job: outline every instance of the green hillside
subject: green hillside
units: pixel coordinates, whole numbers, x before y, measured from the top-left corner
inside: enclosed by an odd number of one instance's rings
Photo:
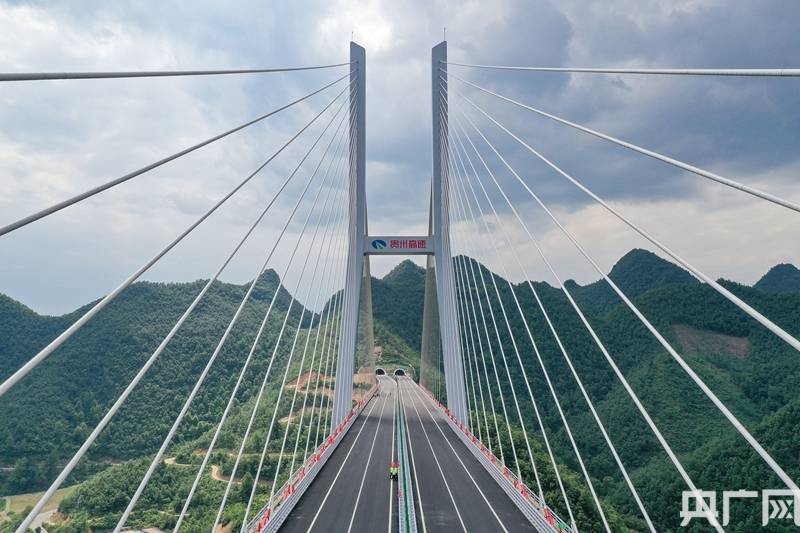
[[[0,466],[15,468],[0,470],[0,493],[16,493],[43,489],[54,476],[56,466],[63,463],[79,446],[206,282],[199,281],[191,283],[160,284],[143,282],[134,284],[9,392],[0,399],[3,422],[0,426]],[[90,451],[89,461],[79,469],[78,478],[113,462],[137,457],[156,449],[236,309],[247,287],[216,282]],[[231,388],[233,376],[238,370],[278,284],[278,275],[270,271],[263,275],[241,315],[177,437],[177,441],[194,438],[209,428],[224,391]],[[88,306],[61,317],[43,317],[5,296],[0,299],[0,377],[6,377],[84,312]],[[257,351],[254,367],[244,387],[244,398],[251,394],[277,333],[291,297],[282,287],[275,310]],[[302,307],[295,302],[292,312],[298,318]]]
[[[800,366],[794,351],[707,286],[696,282],[678,267],[645,251],[632,251],[612,269],[612,276],[633,298],[635,303],[715,392],[749,428],[769,426],[783,438],[763,441],[767,448],[784,457],[782,464],[796,478],[800,472],[800,444],[786,437],[798,428],[787,424],[793,418],[778,413],[800,399]],[[661,347],[627,307],[596,283],[581,287],[572,282],[571,289],[594,328],[675,451],[690,466],[697,485],[716,489],[777,488],[782,486],[697,387]],[[562,293],[545,283],[534,284],[626,467],[640,486],[640,493],[652,517],[666,530],[678,530],[682,481]],[[610,503],[633,516],[638,515],[633,501],[526,283],[514,286],[550,376],[593,479]],[[505,280],[496,278],[528,374],[559,456],[575,471],[579,468]],[[725,281],[726,286],[793,334],[800,335],[800,294],[773,294]],[[740,477],[727,475],[727,458],[740,456],[748,467]],[[518,391],[523,391],[518,366],[510,369]],[[527,403],[522,407],[531,426],[535,416]],[[499,333],[504,347],[512,345],[503,327]],[[510,390],[505,384],[499,397],[510,398]],[[499,303],[492,293],[491,304],[499,315]],[[487,282],[491,273],[482,269]]]
[[[773,267],[753,286],[756,288],[768,292],[777,293],[796,292],[800,292],[800,269],[790,264],[781,264]]]
[[[422,335],[422,321],[425,273],[423,269],[408,259],[399,264],[382,279],[372,278],[373,304],[374,321],[383,323],[396,335],[415,351],[419,352]]]
[[[166,284],[137,283],[0,401],[0,494],[42,490],[199,290],[203,282]],[[796,480],[800,475],[800,445],[796,436],[800,423],[800,366],[797,353],[716,293],[672,263],[644,250],[631,250],[611,269],[611,276],[696,371]],[[582,286],[570,280],[566,285],[698,486],[715,490],[781,488],[778,480],[602,280]],[[56,530],[64,532],[106,528],[119,515],[145,466],[143,458],[154,452],[247,287],[217,283],[92,451],[73,480],[87,480],[60,507],[71,519]],[[682,481],[561,291],[543,282],[533,283],[652,518],[662,531],[705,531],[697,526],[682,529],[678,527]],[[168,528],[191,482],[190,464],[198,464],[227,396],[278,279],[272,271],[260,280],[256,298],[248,305],[170,451],[176,464],[162,465],[130,524]],[[641,531],[645,526],[526,282],[513,286],[592,479],[605,504],[615,530]],[[425,270],[406,260],[382,279],[372,279],[375,344],[381,348],[378,364],[389,369],[402,365],[418,378]],[[568,492],[586,532],[600,526],[578,464],[506,281],[495,275],[502,301],[471,286],[474,296],[501,321],[500,302],[504,307],[556,456],[563,465]],[[8,375],[76,318],[82,310],[60,317],[44,317],[8,298],[0,295],[0,376]],[[779,264],[752,288],[724,280],[724,285],[793,334],[800,335],[800,290],[793,289],[795,267]],[[231,471],[231,455],[245,426],[266,360],[291,297],[281,288],[278,309],[257,352],[255,363],[211,461],[224,476]],[[504,348],[548,501],[566,516],[504,322],[499,322],[499,340]],[[212,517],[224,484],[205,475],[189,527],[203,529]],[[247,485],[265,429],[247,443],[245,460],[237,478]],[[518,421],[511,419],[521,468],[531,487],[535,485]],[[735,531],[753,531],[760,516],[760,506],[751,511],[734,510]],[[501,373],[502,391],[493,391],[497,411],[503,400],[513,414],[512,391]],[[243,510],[238,488],[225,519],[235,525]],[[270,476],[278,450],[271,448],[265,471]],[[260,427],[268,425],[269,412],[264,408],[257,414]],[[511,447],[509,436],[502,427],[500,438],[507,452]],[[494,330],[490,330],[493,352],[501,354]],[[488,284],[494,274],[475,262]],[[277,394],[273,385],[268,396],[272,405]],[[288,356],[288,345],[277,356]],[[289,412],[286,394],[281,404]]]

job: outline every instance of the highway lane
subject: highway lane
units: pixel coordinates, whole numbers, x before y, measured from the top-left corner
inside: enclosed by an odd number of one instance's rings
[[[427,533],[465,531],[476,532],[493,531],[534,531],[532,526],[505,493],[450,428],[444,416],[433,402],[414,382],[407,378],[400,378],[400,392],[406,417],[410,443],[415,496],[418,501],[417,510],[418,530]]]
[[[397,531],[397,522],[394,485],[389,478],[389,467],[393,451],[393,420],[396,396],[396,382],[387,376],[378,376],[380,387],[380,395],[374,397],[364,409],[281,528],[280,532],[337,532],[370,533],[384,531]]]

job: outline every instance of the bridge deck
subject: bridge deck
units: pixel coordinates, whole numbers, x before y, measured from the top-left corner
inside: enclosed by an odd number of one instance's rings
[[[417,504],[417,515],[419,530],[427,533],[465,531],[481,532],[486,531],[533,531],[533,527],[519,510],[449,427],[443,415],[428,396],[411,379],[401,378],[400,383],[400,392],[405,411],[411,450],[415,496],[421,504],[421,513]]]
[[[373,398],[356,421],[281,528],[280,532],[316,532],[347,531],[368,533],[397,530],[395,485],[389,480],[388,471],[393,451],[393,418],[395,409],[396,387],[394,380],[380,375],[381,394]]]
[[[444,416],[426,394],[409,378],[399,378],[399,390],[408,430],[418,530],[428,533],[464,531],[533,531],[533,527],[449,427]],[[372,399],[283,525],[281,532],[364,532],[397,531],[396,487],[388,478],[388,466],[393,455],[393,418],[397,388],[392,378],[380,376],[381,394]]]

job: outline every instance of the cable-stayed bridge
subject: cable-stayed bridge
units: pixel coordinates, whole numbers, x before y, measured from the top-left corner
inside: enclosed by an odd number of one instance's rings
[[[696,473],[687,468],[625,372],[617,357],[555,266],[520,207],[533,200],[672,360],[738,434],[742,442],[790,492],[800,497],[795,481],[770,451],[775,443],[756,438],[658,326],[603,269],[540,196],[525,171],[503,152],[500,138],[516,144],[630,228],[786,346],[800,351],[799,338],[671,249],[641,222],[626,215],[488,110],[490,102],[501,103],[535,119],[548,120],[782,208],[800,212],[800,204],[543,110],[472,81],[469,72],[515,72],[524,76],[566,71],[577,75],[798,77],[799,69],[642,69],[566,68],[449,63],[445,41],[431,50],[432,155],[429,230],[426,235],[373,235],[368,231],[366,193],[366,50],[352,42],[349,60],[338,64],[250,70],[0,74],[5,83],[108,78],[239,75],[312,70],[336,72],[327,83],[260,116],[0,228],[1,237],[117,186],[135,187],[137,177],[265,120],[277,120],[297,104],[316,105],[317,113],[238,184],[107,295],[94,304],[0,384],[0,397],[22,380],[36,380],[36,368],[253,179],[288,147],[306,142],[306,150],[243,235],[232,237],[233,244],[174,324],[15,530],[24,533],[85,456],[250,237],[292,190],[300,189],[275,241],[266,252],[224,333],[209,350],[207,361],[118,518],[112,531],[124,530],[158,468],[165,463],[174,440],[264,274],[284,244],[291,250],[280,278],[299,272],[296,282],[285,287],[291,296],[286,313],[277,311],[279,290],[274,291],[247,353],[242,353],[206,448],[175,513],[173,531],[197,528],[186,524],[204,477],[211,475],[214,453],[247,379],[258,385],[222,489],[209,530],[270,531],[612,531],[616,529],[586,456],[596,452],[574,435],[552,372],[568,373],[630,497],[643,530],[663,530],[640,493],[643,480],[632,477],[586,385],[594,378],[574,363],[562,328],[528,272],[530,266],[512,243],[511,232],[521,233],[557,282],[565,301],[658,444],[690,495],[716,488],[696,485]],[[409,368],[383,368],[376,362],[370,280],[371,255],[425,255],[427,261],[421,357],[417,375]],[[258,448],[254,478],[241,517],[227,514],[249,442]],[[706,498],[698,497],[693,510],[714,529],[724,532],[728,521]],[[252,378],[255,361],[269,327],[276,326],[261,374]],[[591,501],[590,513],[577,509],[571,482],[581,485]],[[495,274],[483,267],[505,252],[514,260]],[[559,357],[560,370],[543,353],[542,328]],[[556,432],[545,422],[544,406],[555,411],[561,426]],[[527,283],[511,283],[512,269],[519,269]],[[511,182],[525,191],[525,198],[509,192]],[[569,457],[552,440],[566,440]],[[300,227],[297,238],[290,242],[290,227]]]

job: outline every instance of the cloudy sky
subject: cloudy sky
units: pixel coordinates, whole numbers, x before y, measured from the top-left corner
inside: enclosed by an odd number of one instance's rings
[[[191,2],[0,2],[0,72],[235,68],[312,65],[347,61],[351,35],[367,49],[367,184],[371,233],[426,233],[431,159],[430,48],[441,40],[446,26],[451,61],[537,66],[692,67],[798,67],[800,8],[796,1],[642,0],[561,1],[499,0],[491,2],[417,1],[217,2],[198,0]],[[258,116],[347,73],[346,67],[322,71],[195,78],[3,83],[0,90],[0,224],[7,223]],[[469,116],[606,270],[628,249],[649,245],[474,111],[455,92],[464,93],[516,133],[708,274],[752,283],[776,262],[800,262],[797,229],[800,215],[616,147],[481,94],[451,78],[451,116]],[[107,293],[263,162],[345,87],[341,85],[215,144],[0,239],[0,291],[43,313],[60,314]],[[793,200],[800,201],[800,83],[799,79],[650,77],[482,71],[451,66],[451,72],[529,104]],[[210,277],[329,121],[333,112],[326,114],[239,193],[147,274],[146,279],[175,282]],[[562,275],[585,283],[598,277],[489,150],[472,137]],[[505,263],[516,280],[523,275],[514,266],[512,248],[522,255],[532,278],[551,278],[506,208],[500,222],[488,217],[500,255],[486,237],[463,239],[482,231],[482,224],[459,223],[454,230],[454,250],[484,257],[495,270]],[[251,279],[281,229],[330,136],[326,135],[221,279],[241,283]],[[304,202],[270,266],[283,269],[311,202]],[[323,223],[338,220],[342,182],[333,189]],[[398,260],[374,261],[373,274],[384,275]],[[339,253],[326,249],[323,264],[338,264]],[[289,269],[290,288],[300,272],[298,264]]]

